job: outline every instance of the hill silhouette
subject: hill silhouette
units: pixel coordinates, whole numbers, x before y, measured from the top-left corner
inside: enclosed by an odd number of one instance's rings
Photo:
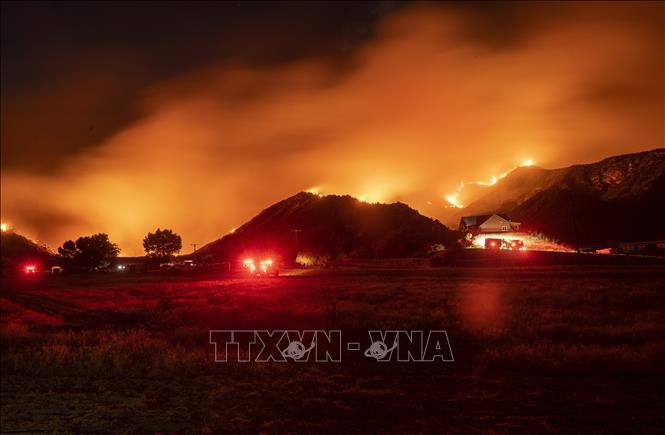
[[[434,244],[450,245],[458,238],[457,232],[450,230],[438,221],[421,215],[415,210],[402,203],[382,204],[373,204],[362,202],[353,197],[332,195],[322,196],[305,192],[301,192],[267,208],[234,232],[197,250],[197,256],[211,255],[218,259],[237,260],[240,256],[258,253],[270,253],[291,261],[299,251],[315,257],[336,258],[392,258],[425,256]]]
[[[626,241],[665,239],[662,223],[665,218],[665,208],[662,204],[665,197],[665,148],[645,152],[611,157],[595,163],[576,165],[565,168],[550,170],[537,167],[525,167],[517,168],[494,185],[487,188],[484,194],[464,208],[457,211],[447,222],[457,221],[460,216],[492,213],[496,212],[509,215],[512,220],[522,222],[522,230],[540,232],[563,242],[582,245],[605,244]]]
[[[38,244],[24,236],[12,231],[2,232],[0,241],[1,263],[2,274],[16,274],[21,272],[23,267],[28,263],[37,265],[43,269],[54,264],[54,258],[52,253],[45,247]]]

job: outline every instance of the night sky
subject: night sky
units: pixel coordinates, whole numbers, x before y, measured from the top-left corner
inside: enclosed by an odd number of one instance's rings
[[[183,246],[215,240],[274,202],[306,189],[365,197],[369,201],[403,201],[430,217],[440,217],[447,205],[443,198],[465,180],[487,179],[528,159],[547,168],[594,161],[611,155],[651,149],[664,146],[664,3],[528,3],[452,4],[268,2],[189,3],[52,3],[2,2],[1,128],[2,219],[21,232],[55,247],[68,239],[95,232],[107,232],[127,256],[140,253],[142,236],[158,227],[168,227],[183,235]]]

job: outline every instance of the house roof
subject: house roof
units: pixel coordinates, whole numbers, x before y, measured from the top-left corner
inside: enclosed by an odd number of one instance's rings
[[[479,215],[477,216],[463,216],[460,221],[460,225],[469,226],[475,226],[480,225],[486,221],[492,215]]]
[[[492,216],[496,215],[508,221],[511,221],[506,215],[497,213],[482,215],[470,216],[463,216],[460,221],[460,225],[463,225],[467,227],[472,226],[479,226],[488,220]]]

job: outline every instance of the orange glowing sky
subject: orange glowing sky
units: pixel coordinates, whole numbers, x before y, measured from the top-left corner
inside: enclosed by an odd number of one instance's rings
[[[428,216],[439,217],[446,206],[445,196],[454,193],[463,181],[492,179],[527,160],[548,168],[598,160],[611,155],[663,147],[664,79],[663,4],[534,4],[518,10],[512,6],[494,15],[461,8],[418,4],[384,12],[373,21],[367,34],[344,50],[344,56],[310,53],[269,62],[255,62],[236,55],[193,65],[185,70],[160,75],[140,72],[141,52],[105,45],[105,61],[91,65],[100,53],[73,60],[87,67],[54,83],[13,91],[3,82],[2,119],[2,219],[18,230],[55,247],[67,239],[95,232],[107,232],[127,256],[141,253],[142,236],[158,227],[171,228],[182,235],[184,248],[218,239],[270,204],[302,190],[313,189],[320,193],[347,193],[371,201],[404,201]],[[88,112],[97,114],[107,133],[82,128],[91,137],[85,146],[70,148],[67,140],[80,141],[81,130],[67,127],[72,118]],[[523,30],[506,41],[499,41],[500,26],[485,35],[488,20],[506,20]],[[131,101],[130,115],[108,112],[119,94]],[[41,144],[33,150],[34,165],[21,153],[32,144]],[[37,65],[50,60],[44,52]],[[3,72],[12,65],[3,60]]]

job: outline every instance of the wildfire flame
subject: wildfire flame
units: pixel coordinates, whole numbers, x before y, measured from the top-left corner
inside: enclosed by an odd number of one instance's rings
[[[514,167],[508,171],[502,173],[497,176],[495,175],[491,177],[488,181],[470,181],[462,182],[454,194],[445,195],[444,198],[447,202],[447,207],[463,208],[464,206],[461,201],[460,196],[465,186],[470,185],[492,186],[516,169],[520,167],[525,167],[532,166],[535,162],[529,159],[523,161],[517,166]]]
[[[445,196],[445,200],[448,202],[449,206],[452,206],[458,208],[463,208],[463,206],[460,201],[459,198],[459,191],[454,194]]]
[[[306,192],[314,194],[320,197],[324,196],[323,195],[320,191],[321,190],[320,187],[312,187],[308,189],[307,188]]]

